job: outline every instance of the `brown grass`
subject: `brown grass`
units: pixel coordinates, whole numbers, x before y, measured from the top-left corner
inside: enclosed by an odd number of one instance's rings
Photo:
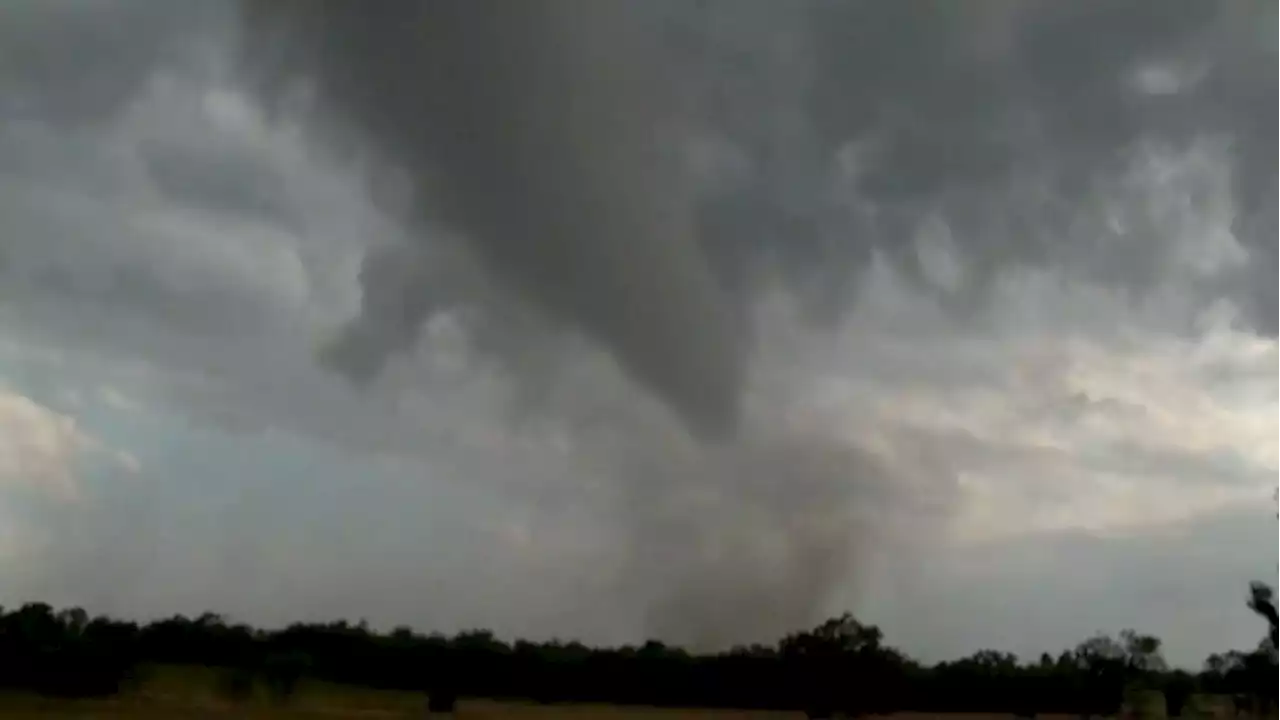
[[[150,670],[140,691],[102,700],[56,700],[16,694],[0,695],[0,718],[7,720],[87,720],[127,718],[150,720],[189,718],[268,720],[363,718],[370,720],[425,717],[426,695],[415,693],[383,691],[305,681],[287,704],[279,707],[260,695],[244,703],[233,703],[217,696],[215,674],[205,669],[163,667]],[[479,700],[460,700],[454,717],[460,720],[539,719],[562,718],[584,720],[595,718],[614,720],[661,718],[668,720],[780,720],[804,717],[797,713],[665,709],[598,705],[545,705]]]
[[[239,705],[214,702],[178,702],[167,700],[133,698],[87,701],[57,701],[34,699],[3,698],[0,702],[0,716],[10,720],[56,719],[61,720],[136,718],[143,720],[158,720],[174,718],[192,718],[264,720],[314,720],[342,718],[366,718],[370,720],[405,718],[421,719],[425,716],[425,704],[420,698],[410,706],[390,702],[382,707],[325,706],[312,702],[295,702],[283,707],[255,703]],[[549,706],[481,701],[460,701],[454,717],[469,720],[499,720],[529,718],[554,718],[618,720],[660,718],[667,720],[779,720],[804,717],[797,713],[664,709],[582,705]]]
[[[28,695],[0,694],[0,718],[7,720],[106,720],[133,718],[141,720],[202,719],[287,720],[357,718],[370,720],[425,717],[425,696],[415,693],[381,691],[320,683],[304,683],[286,706],[276,706],[262,696],[243,703],[231,703],[217,696],[215,674],[205,669],[157,668],[149,672],[142,689],[112,699],[77,701],[45,699]],[[799,720],[803,713],[627,707],[602,705],[546,705],[478,700],[462,700],[454,716],[460,720],[529,720],[560,718],[574,720]],[[995,714],[945,714],[899,713],[890,717],[894,720],[919,720],[941,717],[947,720],[1004,720],[1014,716]],[[1068,720],[1072,715],[1039,715],[1040,720]]]
[[[141,720],[195,719],[298,720],[332,720],[338,718],[361,718],[372,720],[425,717],[425,704],[420,696],[396,697],[396,693],[387,693],[387,697],[375,704],[369,696],[353,703],[349,697],[329,703],[320,696],[300,697],[283,708],[260,702],[236,705],[209,699],[148,696],[143,695],[109,700],[81,701],[62,701],[0,696],[0,716],[9,720],[99,720],[134,718]],[[542,705],[475,700],[460,702],[454,717],[460,720],[510,720],[563,718],[574,720],[799,720],[805,716],[797,712],[781,712],[624,707],[601,705]],[[948,720],[1005,720],[1014,716],[994,714],[950,714],[943,716],[919,713],[900,713],[889,717],[895,720],[922,720],[944,716]],[[1041,720],[1075,720],[1072,716],[1040,715]]]
[[[251,720],[314,720],[344,718],[390,719],[395,718],[425,718],[424,703],[419,702],[410,707],[395,707],[393,702],[382,708],[323,707],[294,704],[280,708],[263,705],[239,705],[161,702],[127,698],[108,701],[35,701],[10,703],[10,699],[0,700],[0,716],[10,720],[99,720],[134,718],[141,720],[198,719],[224,720],[232,718]],[[803,713],[719,710],[671,709],[593,705],[532,705],[486,701],[462,701],[453,717],[463,720],[508,720],[565,718],[571,720],[795,720],[804,719]],[[900,713],[889,717],[893,720],[922,720],[941,717],[947,720],[1006,720],[1014,716],[995,714],[948,714]],[[1039,720],[1075,720],[1074,716],[1041,715]]]

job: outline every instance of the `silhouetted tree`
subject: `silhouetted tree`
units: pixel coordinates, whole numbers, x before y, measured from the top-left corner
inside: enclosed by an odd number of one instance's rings
[[[1256,714],[1275,707],[1278,693],[1277,678],[1277,651],[1280,645],[1277,635],[1277,614],[1273,588],[1261,581],[1255,581],[1250,584],[1250,595],[1248,607],[1268,622],[1268,632],[1255,651],[1243,659],[1243,680],[1253,704],[1252,712]]]
[[[1165,696],[1166,708],[1166,716],[1171,717],[1182,717],[1188,701],[1196,689],[1196,678],[1189,673],[1179,670],[1175,670],[1167,675],[1162,681],[1160,689]]]
[[[504,642],[483,629],[448,636],[419,634],[404,626],[382,634],[359,622],[295,624],[271,633],[232,623],[215,613],[160,619],[142,626],[95,617],[76,607],[59,611],[38,602],[0,614],[0,686],[57,695],[98,695],[118,692],[142,664],[204,665],[216,669],[216,690],[228,700],[247,700],[258,682],[276,701],[287,701],[304,678],[427,693],[429,712],[449,712],[459,697],[522,698],[548,703],[571,702],[805,710],[811,717],[874,715],[898,711],[947,712],[1114,714],[1131,685],[1164,691],[1170,712],[1177,713],[1193,691],[1260,697],[1275,697],[1274,603],[1268,588],[1252,587],[1249,606],[1272,623],[1272,631],[1259,650],[1212,655],[1198,675],[1167,669],[1158,638],[1127,629],[1116,636],[1099,634],[1056,656],[1046,653],[1026,664],[1007,651],[981,650],[968,657],[926,666],[885,645],[881,631],[846,614],[782,638],[777,644],[737,647],[722,653],[696,655],[655,641],[617,648],[590,648],[578,642]]]

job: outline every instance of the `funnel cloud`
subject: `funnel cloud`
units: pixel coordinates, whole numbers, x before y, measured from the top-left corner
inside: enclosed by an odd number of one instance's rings
[[[447,225],[490,274],[566,327],[594,338],[630,374],[703,432],[732,427],[750,346],[750,315],[759,291],[782,282],[822,319],[851,304],[867,265],[882,257],[959,313],[979,307],[995,273],[1018,266],[1063,268],[1085,280],[1144,294],[1167,269],[1173,244],[1159,240],[1161,208],[1121,225],[1110,211],[1081,212],[1125,191],[1123,175],[1151,154],[1219,144],[1231,160],[1236,243],[1261,262],[1235,269],[1239,305],[1262,333],[1276,333],[1270,270],[1275,254],[1275,38],[1255,29],[1274,17],[1274,4],[1200,0],[1057,3],[984,0],[960,10],[944,2],[653,2],[521,2],[381,2],[377,12],[340,3],[246,3],[247,68],[277,106],[303,80],[335,145],[356,146],[408,175],[416,243],[442,243],[420,223]],[[397,322],[379,320],[385,302],[372,302],[358,321],[395,336],[342,352],[355,376],[368,374],[398,348],[410,347],[425,317],[469,299],[440,296],[449,265],[423,261],[434,280],[401,287]],[[957,279],[939,284],[919,243],[941,222],[962,262]],[[365,294],[382,296],[397,280],[385,280],[369,265]],[[690,142],[707,147],[691,165]]]
[[[715,649],[749,638],[761,641],[809,623],[852,568],[850,498],[883,482],[856,447],[809,436],[738,434],[749,354],[745,306],[736,305],[701,242],[691,179],[681,163],[683,113],[674,64],[654,33],[637,32],[638,5],[554,0],[513,5],[505,2],[391,2],[372,13],[351,3],[250,5],[252,33],[309,50],[303,65],[323,106],[336,114],[335,134],[353,133],[382,161],[406,173],[414,192],[410,236],[421,250],[394,247],[370,253],[362,269],[364,300],[361,315],[325,350],[324,361],[361,383],[376,375],[390,352],[408,351],[431,315],[469,306],[492,318],[529,303],[546,321],[545,330],[575,330],[605,350],[623,371],[674,411],[692,435],[692,443],[658,430],[626,400],[599,408],[599,417],[629,417],[634,435],[604,454],[594,447],[598,473],[620,479],[621,583],[647,584],[646,628],[661,637]],[[438,250],[443,232],[461,245]]]
[[[661,58],[631,26],[635,18],[617,3],[524,2],[387,2],[374,11],[352,3],[251,3],[251,32],[309,49],[306,70],[329,107],[366,140],[371,151],[407,172],[416,194],[415,219],[448,223],[490,273],[566,327],[588,335],[608,350],[627,373],[664,399],[699,433],[718,436],[731,432],[737,420],[737,394],[744,371],[745,342],[698,248],[691,206],[678,165],[675,103]],[[450,308],[426,279],[397,286],[393,334],[413,336],[431,313]],[[333,355],[352,357],[344,369],[358,376],[380,362],[351,350]],[[366,295],[386,293],[383,276],[369,263]],[[368,354],[395,349],[357,341]],[[375,315],[381,306],[371,301],[366,311]]]

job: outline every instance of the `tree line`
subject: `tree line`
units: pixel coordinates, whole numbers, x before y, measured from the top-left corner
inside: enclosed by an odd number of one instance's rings
[[[1267,621],[1270,630],[1255,649],[1211,655],[1197,673],[1169,668],[1161,656],[1161,639],[1130,630],[1088,638],[1075,647],[1026,662],[1008,653],[986,649],[962,659],[927,666],[884,643],[881,631],[846,614],[806,631],[792,633],[773,645],[753,645],[715,654],[696,654],[654,641],[635,646],[596,649],[577,642],[505,642],[484,630],[424,635],[403,626],[385,634],[348,622],[294,624],[279,630],[259,630],[209,612],[194,618],[179,616],[142,624],[89,615],[80,607],[57,611],[41,602],[6,611],[0,607],[0,687],[55,696],[98,696],[120,692],[141,679],[143,669],[156,664],[217,667],[221,693],[243,697],[259,686],[284,703],[304,678],[386,689],[421,691],[447,706],[457,697],[569,702],[805,710],[814,718],[838,712],[856,715],[899,711],[1115,714],[1127,689],[1137,687],[1164,692],[1171,716],[1196,692],[1276,700],[1277,617],[1272,587],[1254,582],[1246,605]]]

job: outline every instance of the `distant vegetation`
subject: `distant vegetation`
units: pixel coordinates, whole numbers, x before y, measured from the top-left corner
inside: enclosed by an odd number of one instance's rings
[[[1256,649],[1212,655],[1197,674],[1168,668],[1162,658],[1160,639],[1130,631],[1087,639],[1072,649],[1024,663],[1009,653],[986,650],[960,660],[927,666],[884,644],[881,632],[846,615],[784,638],[775,645],[743,647],[718,655],[696,655],[652,641],[638,647],[590,648],[575,642],[502,642],[486,631],[424,636],[403,627],[385,635],[345,622],[294,625],[278,631],[257,630],[208,613],[193,619],[180,616],[143,625],[96,617],[78,608],[59,611],[39,602],[0,614],[0,686],[62,698],[116,694],[138,679],[140,668],[161,664],[211,667],[218,673],[218,692],[231,701],[261,692],[283,704],[302,679],[428,693],[439,710],[460,696],[538,701],[805,710],[815,718],[837,711],[856,715],[897,711],[1115,714],[1126,691],[1136,687],[1164,692],[1171,717],[1193,692],[1276,700],[1277,686],[1275,598],[1269,585],[1253,583],[1246,605],[1267,621],[1268,631]]]

